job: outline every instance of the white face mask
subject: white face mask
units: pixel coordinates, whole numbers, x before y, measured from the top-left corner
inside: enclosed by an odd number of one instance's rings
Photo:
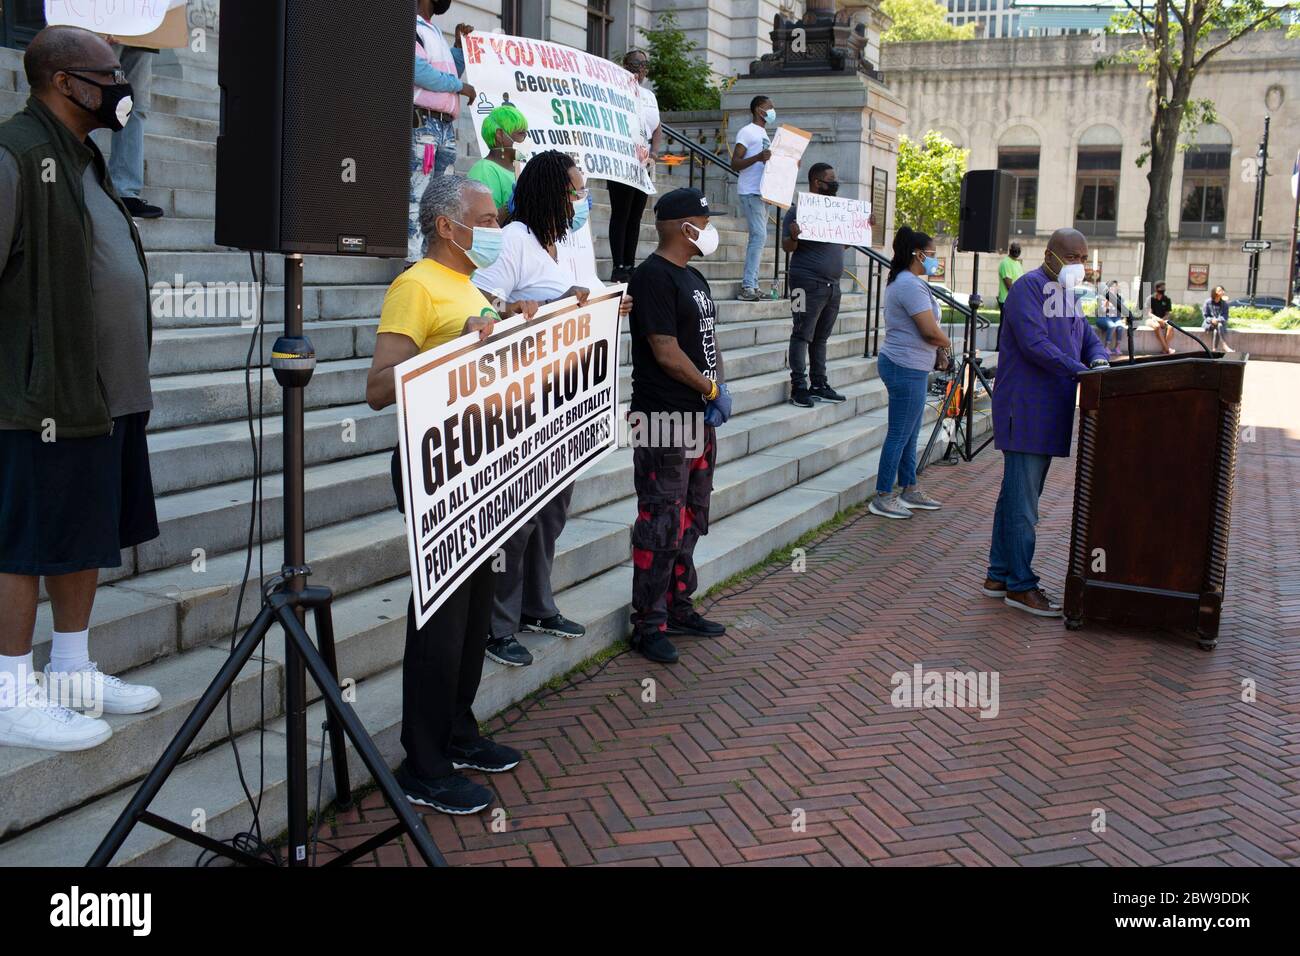
[[[718,247],[720,239],[717,229],[711,223],[703,229],[698,231],[698,236],[693,237],[687,232],[687,238],[696,245],[701,255],[706,257],[715,252]],[[688,223],[684,225],[694,229],[698,229],[693,224]]]
[[[1063,266],[1058,273],[1058,281],[1063,288],[1072,290],[1083,283],[1086,273],[1085,266],[1080,263],[1071,263]]]

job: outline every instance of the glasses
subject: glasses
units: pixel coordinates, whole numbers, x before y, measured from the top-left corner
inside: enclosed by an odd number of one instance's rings
[[[66,69],[64,72],[74,75],[78,73],[86,73],[106,75],[110,75],[114,84],[123,84],[127,82],[127,77],[125,72],[120,67],[116,68],[89,68],[77,67]]]
[[[648,60],[635,60],[627,62],[626,66],[631,71],[638,71],[648,68]]]

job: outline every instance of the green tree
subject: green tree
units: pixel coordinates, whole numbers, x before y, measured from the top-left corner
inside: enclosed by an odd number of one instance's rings
[[[718,110],[721,106],[721,94],[714,82],[712,70],[706,60],[695,53],[699,45],[685,36],[673,12],[665,12],[658,17],[653,28],[637,28],[645,41],[649,58],[649,77],[652,82],[659,107],[664,111]]]
[[[961,180],[967,168],[968,150],[957,146],[936,131],[930,130],[919,144],[905,136],[900,138],[897,162],[896,217],[899,224],[934,235],[956,228],[959,217]]]
[[[1126,9],[1116,14],[1106,32],[1136,34],[1136,38],[1096,61],[1098,70],[1116,64],[1133,64],[1148,77],[1152,91],[1150,135],[1137,161],[1139,166],[1150,163],[1147,174],[1149,189],[1144,227],[1143,282],[1154,282],[1165,277],[1170,236],[1170,191],[1180,135],[1187,141],[1201,125],[1216,119],[1213,102],[1191,97],[1194,80],[1214,56],[1253,30],[1281,27],[1283,11],[1300,9],[1300,4],[1272,5],[1264,0],[1125,0]]]
[[[936,0],[882,0],[881,11],[892,20],[894,24],[880,37],[883,43],[895,42],[973,39],[975,34],[975,23],[956,26],[945,21],[947,9]]]

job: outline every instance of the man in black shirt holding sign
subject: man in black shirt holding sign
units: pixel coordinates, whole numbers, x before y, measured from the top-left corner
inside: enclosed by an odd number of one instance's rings
[[[656,251],[635,270],[627,289],[634,302],[630,317],[633,389],[629,417],[638,512],[631,534],[633,563],[632,646],[651,661],[674,664],[679,656],[668,635],[717,637],[726,629],[695,612],[691,597],[698,583],[692,555],[699,537],[707,533],[710,495],[717,450],[715,428],[730,417],[731,401],[715,336],[716,309],[707,280],[687,263],[696,255],[709,256],[718,246],[717,229],[709,224],[708,200],[698,189],[680,188],[664,195],[655,206],[659,242]]]
[[[827,343],[837,321],[841,298],[840,284],[845,248],[842,244],[801,240],[796,207],[792,206],[784,216],[782,248],[791,255],[788,272],[793,321],[789,353],[789,365],[791,372],[791,404],[810,409],[816,402],[843,403],[847,399],[829,385],[826,365]],[[827,163],[816,163],[809,170],[809,189],[814,195],[836,196],[839,186],[835,170]],[[811,389],[805,367],[811,359]]]

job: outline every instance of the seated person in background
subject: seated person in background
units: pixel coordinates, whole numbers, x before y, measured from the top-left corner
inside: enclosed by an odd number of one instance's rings
[[[590,290],[575,285],[558,262],[556,244],[566,233],[582,228],[588,217],[591,202],[583,175],[570,155],[550,149],[533,157],[520,174],[514,208],[502,232],[502,250],[495,262],[474,272],[473,283],[494,301],[502,314],[534,314],[539,304],[574,296],[585,304]],[[558,610],[550,581],[557,539],[564,528],[574,488],[568,485],[502,545],[505,567],[495,575],[495,591],[486,656],[510,667],[532,664],[532,654],[515,638],[517,633],[526,631],[573,639],[585,635],[585,627],[564,617]],[[623,297],[624,315],[631,306],[631,298]]]
[[[1098,298],[1095,320],[1097,327],[1101,330],[1103,343],[1111,356],[1120,354],[1120,337],[1124,324],[1121,318],[1121,301],[1116,280],[1112,280],[1106,285],[1104,293]]]
[[[498,209],[498,222],[504,225],[508,216],[508,207],[515,188],[517,169],[523,160],[515,148],[527,141],[527,120],[514,105],[507,103],[492,110],[482,121],[482,137],[490,147],[488,154],[472,166],[467,175],[471,179],[482,183],[490,189]]]
[[[1203,323],[1202,329],[1211,333],[1211,349],[1215,351],[1221,350],[1226,353],[1235,351],[1226,345],[1226,333],[1228,328],[1229,308],[1226,292],[1222,286],[1216,286],[1213,290],[1210,298],[1206,300],[1202,307]]]
[[[1172,310],[1172,303],[1166,292],[1166,284],[1162,281],[1155,284],[1154,292],[1149,301],[1149,312],[1152,326],[1158,341],[1165,354],[1175,354],[1175,349],[1172,344],[1173,332],[1168,316]]]

